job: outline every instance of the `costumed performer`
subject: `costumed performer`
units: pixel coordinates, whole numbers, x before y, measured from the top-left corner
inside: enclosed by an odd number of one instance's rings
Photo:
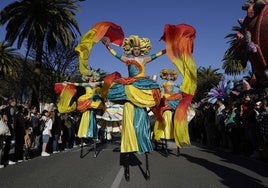
[[[113,44],[122,45],[123,40],[124,38],[124,34],[121,27],[111,22],[98,22],[86,33],[82,37],[79,44],[76,46],[75,50],[79,56],[79,70],[82,76],[90,76],[92,70],[88,67],[88,62],[93,46],[105,36],[108,36]],[[55,85],[54,89],[57,94],[60,94],[59,101],[57,105],[60,113],[67,113],[76,110],[77,105],[76,100],[74,96],[77,96],[77,90],[75,85],[79,85],[79,83],[75,84],[63,84],[59,83]],[[92,87],[88,86],[86,91],[90,92],[88,94],[89,98],[86,97],[87,94],[80,98],[78,108],[82,113],[86,112],[83,119],[91,120],[88,118],[90,117],[86,118],[86,114],[89,115],[86,109],[102,109],[104,105],[94,92],[99,91],[99,88]],[[88,136],[87,131],[87,127],[85,123],[78,132],[81,138]],[[100,97],[105,97],[107,92],[106,86],[105,88],[101,88],[102,92],[97,94],[101,94]],[[93,135],[93,138],[97,136],[93,133],[88,135]],[[81,102],[85,100],[85,103]]]
[[[68,82],[68,84],[77,86],[81,86],[85,88],[85,94],[82,95],[78,98],[77,103],[77,110],[81,112],[82,114],[77,136],[80,138],[89,138],[98,139],[98,131],[96,119],[96,110],[103,110],[105,106],[105,105],[102,100],[98,94],[99,89],[100,91],[100,85],[103,83],[98,81],[100,79],[100,75],[96,71],[92,70],[92,74],[90,74],[87,76],[83,75],[82,77],[83,81],[87,81],[87,83],[74,83]]]
[[[149,38],[141,38],[136,35],[132,35],[124,39],[122,47],[124,51],[125,55],[118,54],[109,44],[109,38],[105,36],[102,40],[103,43],[112,55],[121,61],[124,62],[128,69],[129,77],[115,79],[107,94],[107,99],[116,103],[124,103],[123,112],[123,117],[121,137],[121,145],[120,149],[123,159],[125,171],[125,177],[128,182],[129,178],[129,153],[146,153],[146,179],[149,179],[148,160],[147,153],[153,150],[152,144],[150,138],[150,134],[151,134],[149,118],[146,108],[155,106],[159,104],[161,96],[159,85],[147,76],[145,76],[145,65],[166,53],[165,49],[153,55],[148,55],[151,49],[151,44]]]
[[[177,88],[178,90],[180,86],[175,82],[178,76],[178,72],[176,70],[172,69],[162,69],[160,72],[160,78],[166,81],[161,85],[162,92],[163,92],[160,105],[153,108],[152,107],[152,111],[156,114],[157,119],[154,125],[153,138],[155,142],[155,148],[157,151],[158,147],[158,143],[162,143],[162,149],[164,149],[166,153],[167,154],[168,154],[167,149],[167,140],[171,140],[174,139],[174,134],[173,115],[178,104],[179,103],[182,96],[179,92],[175,90]],[[164,146],[163,141],[165,141],[165,149]]]
[[[96,116],[96,110],[104,110],[105,105],[98,93],[102,84],[100,80],[100,76],[99,72],[89,68],[88,74],[82,75],[82,80],[88,82],[79,83],[65,82],[56,84],[54,90],[55,88],[56,93],[61,93],[60,100],[57,105],[60,113],[66,113],[70,112],[76,109],[73,106],[77,108],[78,111],[82,113],[82,115],[77,135],[80,139],[87,138],[92,138],[95,142],[98,138],[98,130]],[[71,103],[76,93],[77,87],[82,87],[86,90],[82,95],[78,96],[77,103],[75,102]]]

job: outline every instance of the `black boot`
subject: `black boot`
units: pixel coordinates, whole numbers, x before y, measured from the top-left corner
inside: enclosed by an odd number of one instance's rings
[[[124,172],[125,180],[127,181],[131,180],[130,179],[129,166],[124,166]]]
[[[177,147],[177,157],[181,156],[180,155],[180,149],[181,148]]]
[[[164,143],[164,146],[163,151],[165,156],[167,157],[169,155],[168,148],[167,139],[165,139],[163,145]]]
[[[124,172],[125,180],[128,181],[130,180],[130,172],[129,168],[130,158],[129,153],[125,153],[123,154],[124,158],[123,156],[124,166],[123,164],[124,168]]]
[[[159,145],[157,141],[154,141],[154,150],[157,151],[158,151],[158,145]]]
[[[150,179],[150,175],[149,166],[148,153],[147,151],[145,154],[146,159],[145,157],[146,166],[145,179],[148,180]]]

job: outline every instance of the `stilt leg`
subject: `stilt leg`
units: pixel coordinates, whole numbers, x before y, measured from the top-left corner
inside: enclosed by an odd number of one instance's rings
[[[162,147],[161,149],[163,152],[165,147],[164,146],[164,143],[162,139],[161,141],[161,147]]]
[[[80,154],[80,158],[84,157],[83,156],[83,151],[84,141],[82,137],[81,140],[81,145]]]
[[[155,139],[154,144],[154,150],[157,151],[158,149],[159,144]]]
[[[181,156],[180,155],[180,149],[181,148],[177,147],[177,157]]]
[[[146,180],[149,180],[150,178],[149,163],[148,158],[148,152],[145,153],[146,161],[146,172],[145,176]]]
[[[129,162],[130,158],[129,153],[125,153],[123,154],[124,156],[124,172],[125,180],[128,181],[130,180],[130,176],[129,165],[130,160]]]
[[[169,153],[168,152],[167,139],[165,139],[164,142],[165,142],[164,145],[165,146],[164,149],[165,154],[168,155]]]
[[[125,180],[128,181],[130,180],[129,167],[130,166],[125,166],[124,169]]]
[[[93,157],[96,158],[97,154],[97,150],[96,147],[97,149],[96,139],[93,139],[94,143],[93,141],[94,153]]]

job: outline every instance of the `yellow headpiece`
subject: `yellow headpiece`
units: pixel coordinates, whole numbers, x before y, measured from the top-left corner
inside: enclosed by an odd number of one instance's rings
[[[130,45],[133,47],[140,47],[140,38],[136,35],[132,35],[129,37],[130,41]]]

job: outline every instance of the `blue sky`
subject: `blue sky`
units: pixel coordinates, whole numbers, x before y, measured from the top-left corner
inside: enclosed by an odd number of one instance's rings
[[[126,37],[133,34],[139,35],[141,37],[146,37],[150,38],[152,45],[151,53],[157,52],[165,48],[165,43],[159,40],[162,35],[165,24],[179,24],[184,23],[193,26],[196,30],[196,36],[193,56],[195,60],[197,67],[205,67],[212,66],[213,69],[220,68],[220,72],[224,72],[221,68],[223,55],[228,48],[228,40],[224,38],[227,34],[232,33],[231,29],[233,25],[238,25],[237,20],[246,16],[246,12],[241,9],[246,0],[232,0],[218,1],[206,0],[200,1],[178,0],[153,1],[145,0],[136,0],[132,1],[124,0],[88,0],[79,3],[81,10],[77,13],[76,17],[80,25],[80,30],[82,34],[86,33],[95,23],[102,21],[110,21],[115,23],[123,28]],[[100,68],[105,71],[112,72],[116,70],[124,76],[128,75],[126,66],[111,55],[100,42],[94,46],[88,65],[94,68]],[[147,65],[146,71],[147,75],[159,75],[159,71],[163,68],[175,68],[165,54]],[[0,0],[0,10],[8,4],[14,2],[13,0]],[[4,40],[5,32],[5,28],[0,26],[0,41]],[[119,54],[123,53],[120,47],[113,47]],[[181,82],[179,77],[178,82]]]

